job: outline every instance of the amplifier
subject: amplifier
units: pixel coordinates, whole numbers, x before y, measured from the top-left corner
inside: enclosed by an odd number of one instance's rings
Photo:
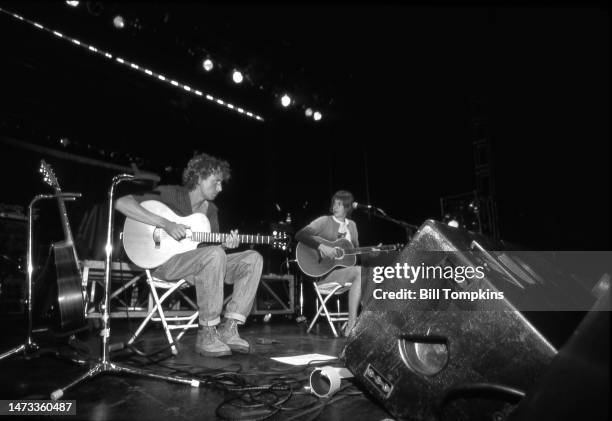
[[[293,314],[295,310],[295,283],[294,276],[289,274],[285,275],[269,274],[262,275],[251,312],[251,315],[282,314]]]
[[[377,279],[375,270],[367,273],[368,281],[364,290],[364,307],[357,324],[348,338],[341,357],[355,377],[383,406],[397,418],[424,421],[447,419],[459,421],[491,420],[503,413],[522,391],[527,392],[542,375],[557,353],[554,339],[551,331],[565,325],[570,335],[576,325],[559,322],[574,312],[552,311],[537,311],[536,302],[549,310],[581,302],[583,308],[589,308],[594,300],[587,291],[547,261],[518,254],[504,244],[465,230],[453,228],[435,221],[427,221],[392,265],[385,267],[390,273],[385,279]],[[430,268],[445,268],[454,273],[454,277],[417,278],[412,282],[408,280],[408,267],[424,271]],[[440,291],[458,297],[470,297],[477,292],[497,298],[448,300],[441,296]],[[484,269],[480,275],[467,282],[457,278],[458,274],[467,274],[467,267]]]

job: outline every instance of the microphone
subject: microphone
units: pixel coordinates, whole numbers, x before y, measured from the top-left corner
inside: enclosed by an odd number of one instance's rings
[[[361,204],[357,202],[353,202],[352,204],[352,208],[355,209],[368,209],[366,210],[374,209],[374,206]]]
[[[133,180],[136,181],[149,181],[158,182],[162,179],[157,175],[152,173],[147,173],[139,172],[134,174]]]
[[[58,195],[61,197],[68,197],[79,198],[83,195],[81,193],[75,192],[62,192],[62,193]]]
[[[136,164],[132,162],[131,167],[133,171],[133,177],[129,177],[134,181],[148,181],[159,182],[161,178],[157,174],[143,171],[140,170]],[[131,175],[129,174],[123,174],[126,175]]]

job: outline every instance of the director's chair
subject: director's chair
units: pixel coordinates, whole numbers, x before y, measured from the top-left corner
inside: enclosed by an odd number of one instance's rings
[[[193,328],[198,327],[197,319],[199,314],[197,305],[187,296],[181,290],[190,286],[184,278],[176,282],[170,282],[152,276],[150,270],[146,269],[146,280],[150,290],[150,297],[148,307],[148,313],[146,317],[129,340],[127,345],[131,345],[142,332],[150,321],[161,322],[167,339],[171,346],[172,352],[175,356],[178,352],[175,343],[179,341],[189,328]],[[164,313],[163,304],[175,293],[187,302],[192,309],[183,314],[168,316]],[[181,331],[174,340],[170,330],[182,329]],[[160,297],[157,289],[166,291]]]
[[[317,311],[306,332],[309,333],[317,320],[322,313],[324,314],[331,328],[333,333],[336,338],[339,336],[334,325],[334,322],[346,322],[348,319],[348,312],[341,311],[340,306],[340,301],[338,296],[346,292],[350,289],[352,284],[348,283],[343,285],[335,282],[326,283],[321,285],[317,284],[316,280],[312,280],[317,299],[316,304]],[[336,311],[329,311],[327,304],[332,297],[336,296]]]

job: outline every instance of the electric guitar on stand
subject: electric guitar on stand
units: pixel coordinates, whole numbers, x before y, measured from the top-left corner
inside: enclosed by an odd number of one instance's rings
[[[177,254],[196,249],[199,243],[222,243],[231,236],[231,234],[210,232],[210,223],[207,217],[201,213],[195,213],[185,217],[177,216],[167,205],[155,200],[147,200],[139,204],[144,208],[173,222],[182,224],[190,227],[187,231],[187,237],[179,241],[175,240],[161,228],[139,222],[130,218],[126,218],[122,235],[125,252],[133,263],[143,268],[148,269],[156,267],[164,263],[172,257]],[[240,243],[270,245],[276,248],[285,249],[287,245],[288,237],[285,232],[274,232],[272,236],[240,234],[238,236]]]
[[[320,277],[327,274],[337,267],[348,267],[356,264],[356,256],[362,254],[369,254],[394,251],[402,249],[402,245],[385,245],[355,248],[349,240],[342,238],[333,241],[329,241],[322,238],[318,237],[319,241],[335,249],[336,255],[333,259],[322,256],[319,250],[311,247],[301,242],[298,243],[296,250],[296,261],[301,271],[308,276],[313,277]]]
[[[40,168],[44,181],[53,188],[57,198],[61,222],[65,241],[52,243],[57,277],[57,302],[59,310],[60,326],[62,330],[71,330],[85,325],[85,314],[82,287],[82,276],[76,251],[66,209],[60,186],[56,176],[50,165],[41,159]]]

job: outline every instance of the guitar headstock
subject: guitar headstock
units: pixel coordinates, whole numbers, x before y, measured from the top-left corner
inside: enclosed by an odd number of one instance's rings
[[[288,249],[289,237],[289,236],[286,232],[282,231],[278,231],[274,230],[272,234],[272,240],[273,238],[272,246],[273,248],[283,250],[283,251]]]
[[[43,173],[43,181],[50,186],[57,190],[60,190],[59,183],[52,167],[42,158],[40,165],[40,169],[39,170],[42,175]]]

